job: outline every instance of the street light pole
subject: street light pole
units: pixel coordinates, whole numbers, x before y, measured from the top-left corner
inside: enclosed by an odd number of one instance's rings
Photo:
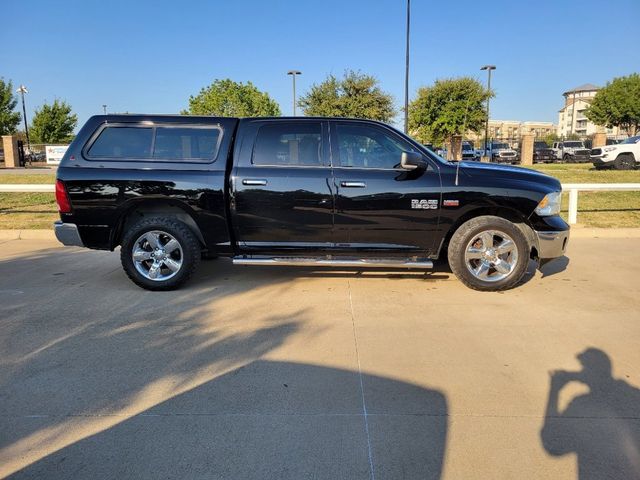
[[[404,115],[404,133],[407,134],[408,132],[408,117],[409,89],[409,70],[410,48],[410,0],[407,0],[406,28],[406,48],[405,71],[405,82]]]
[[[31,153],[30,147],[30,143],[28,125],[24,96],[25,93],[29,93],[25,85],[20,85],[16,92],[21,94],[21,97],[23,113],[25,129],[26,138],[27,142],[27,152]]]
[[[287,74],[292,76],[293,84],[293,115],[295,118],[296,114],[296,75],[300,75],[303,73],[302,72],[295,70],[291,70],[287,72]]]
[[[103,109],[103,114],[106,115],[107,113],[107,105],[105,104],[102,105]]]
[[[489,126],[490,106],[491,84],[491,72],[497,68],[493,65],[486,65],[482,67],[481,66],[481,70],[488,70],[488,80],[487,87],[489,95],[487,99],[487,116],[485,126],[484,156],[486,157],[487,155],[488,138]]]

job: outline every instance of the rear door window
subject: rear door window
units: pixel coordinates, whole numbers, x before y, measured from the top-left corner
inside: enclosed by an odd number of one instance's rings
[[[254,146],[252,160],[255,165],[285,166],[322,166],[322,127],[321,122],[309,122],[305,121],[289,122],[278,121],[263,125],[259,128]]]

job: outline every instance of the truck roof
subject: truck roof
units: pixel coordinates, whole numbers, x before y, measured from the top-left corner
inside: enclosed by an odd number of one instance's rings
[[[159,114],[127,113],[113,113],[115,114],[97,115],[90,117],[90,120],[113,121],[120,121],[124,120],[131,121],[158,120],[185,119],[199,119],[208,121],[221,119],[230,120],[324,120],[343,120],[365,122],[381,124],[387,125],[393,128],[393,126],[380,121],[360,118],[344,117],[308,116],[278,116],[256,117],[225,117],[206,115]]]

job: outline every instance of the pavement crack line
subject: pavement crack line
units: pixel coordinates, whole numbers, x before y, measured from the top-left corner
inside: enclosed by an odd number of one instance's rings
[[[372,457],[372,452],[367,410],[364,391],[363,380],[361,365],[359,354],[355,322],[355,317],[352,298],[352,294],[350,280],[347,280],[348,288],[350,311],[354,338],[354,342],[357,361],[360,390],[362,402],[362,407],[368,451],[368,458],[370,470],[370,476],[371,480],[375,480],[375,472]]]

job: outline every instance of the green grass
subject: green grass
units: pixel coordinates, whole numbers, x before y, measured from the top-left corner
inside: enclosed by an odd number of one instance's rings
[[[31,174],[27,173],[13,174],[6,174],[0,173],[0,184],[55,184],[55,174]]]
[[[51,229],[54,221],[59,220],[54,193],[0,193],[0,229]]]
[[[578,223],[590,227],[640,227],[640,192],[580,192],[579,197]],[[0,229],[30,229],[51,228],[51,224],[59,218],[53,193],[0,193]],[[640,170],[630,171],[615,171],[605,170],[597,171],[587,164],[534,165],[533,169],[552,175],[564,183],[640,183]],[[19,174],[0,174],[0,184],[8,183],[17,184],[54,184],[55,175]],[[562,216],[567,219],[568,194],[563,195]]]
[[[640,227],[640,191],[625,191],[623,192],[580,192],[578,202],[578,223],[590,227],[610,228],[615,227]],[[623,171],[613,170],[595,170],[591,164],[539,164],[530,168],[556,177],[563,183],[640,183],[640,170]],[[568,213],[568,194],[564,193],[561,214],[566,220]]]
[[[0,229],[51,229],[54,221],[59,220],[54,193],[0,193]],[[55,174],[34,174],[26,172],[12,174],[0,173],[0,184],[55,184]]]
[[[640,170],[597,170],[590,164],[539,164],[531,167],[536,170],[553,176],[557,178],[563,183],[640,183]]]

